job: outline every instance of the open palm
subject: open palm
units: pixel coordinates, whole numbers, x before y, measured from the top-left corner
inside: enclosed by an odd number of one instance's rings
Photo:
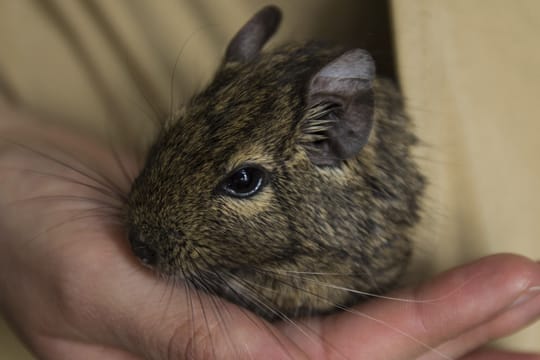
[[[540,312],[540,280],[540,265],[525,258],[512,255],[492,256],[450,271],[417,288],[403,290],[390,295],[395,299],[375,299],[335,315],[269,324],[246,311],[225,301],[158,277],[141,266],[130,252],[122,225],[122,195],[130,186],[109,147],[58,129],[15,128],[14,113],[2,112],[0,131],[0,200],[0,309],[26,343],[42,359],[180,359],[184,358],[265,359],[297,358],[318,359],[406,359],[491,358],[538,358],[538,356],[488,351],[471,352],[493,339],[509,334],[536,320]],[[122,162],[130,174],[137,167],[126,157]],[[18,145],[6,140],[16,132]]]

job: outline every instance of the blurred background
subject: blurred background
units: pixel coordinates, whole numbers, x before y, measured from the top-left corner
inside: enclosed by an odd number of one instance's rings
[[[481,256],[498,252],[520,253],[536,259],[540,259],[540,160],[540,111],[537,105],[540,92],[540,50],[537,45],[540,28],[540,2],[533,0],[477,0],[414,0],[408,1],[312,0],[274,1],[284,12],[282,27],[269,46],[290,40],[317,39],[368,49],[375,56],[379,76],[390,77],[399,82],[423,143],[416,155],[430,180],[423,223],[418,229],[416,266],[432,273]],[[207,83],[221,60],[228,41],[245,21],[268,1],[254,0],[161,0],[157,2],[142,0],[17,0],[0,0],[0,96],[47,121],[62,124],[101,138],[127,142],[149,140],[156,118],[167,116]],[[32,359],[4,324],[0,322],[0,359]],[[540,328],[538,324],[501,342],[506,347],[540,352]]]

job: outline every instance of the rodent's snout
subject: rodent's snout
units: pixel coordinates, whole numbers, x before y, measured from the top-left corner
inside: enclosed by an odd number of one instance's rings
[[[151,249],[149,245],[144,242],[142,236],[139,232],[134,229],[130,229],[128,237],[133,253],[141,260],[143,264],[150,266],[154,266],[157,261],[157,253],[152,249]]]

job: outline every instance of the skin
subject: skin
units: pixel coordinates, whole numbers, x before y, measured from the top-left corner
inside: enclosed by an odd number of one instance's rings
[[[480,359],[540,359],[540,355],[515,353],[481,349],[489,341],[514,333],[540,317],[540,264],[518,255],[494,255],[448,271],[415,288],[398,290],[390,296],[413,300],[408,302],[377,299],[355,306],[352,311],[290,323],[278,322],[271,325],[230,303],[162,281],[140,265],[131,254],[121,227],[110,226],[106,217],[89,217],[51,227],[95,206],[90,200],[67,201],[58,194],[108,200],[93,189],[52,176],[39,175],[36,171],[60,174],[88,183],[87,179],[16,145],[2,142],[0,148],[0,310],[30,349],[41,359],[147,359],[210,358],[303,359],[358,358],[381,359],[434,359],[449,358]],[[4,108],[0,112],[0,138],[17,138],[19,143],[32,144],[39,137],[39,150],[51,154],[57,146],[75,154],[85,154],[84,165],[98,166],[99,170],[122,184],[122,176],[105,145],[64,130],[28,123],[18,114]],[[124,157],[127,168],[133,168],[131,158]]]

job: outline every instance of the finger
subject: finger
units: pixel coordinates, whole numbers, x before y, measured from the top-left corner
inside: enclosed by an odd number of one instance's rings
[[[355,307],[354,314],[344,313],[326,318],[320,329],[322,336],[336,348],[342,349],[349,358],[392,359],[414,358],[426,352],[431,352],[441,358],[450,358],[436,350],[437,346],[497,316],[529,288],[540,283],[540,265],[528,259],[513,255],[498,255],[488,257],[442,274],[426,284],[416,289],[397,293],[394,297],[410,299],[410,302],[400,302],[389,300],[377,300]],[[301,348],[309,348],[307,341],[301,334],[295,336],[294,331],[290,331],[291,337]]]
[[[540,288],[533,288],[523,295],[525,296],[521,300],[514,304],[494,318],[478,326],[439,346],[438,350],[455,358],[459,357],[466,353],[492,341],[511,334],[538,320],[540,316]],[[428,353],[425,358],[419,358],[423,360],[431,358]]]
[[[532,354],[512,352],[497,350],[489,349],[487,350],[482,350],[471,353],[459,359],[464,360],[540,360],[540,355],[536,354]]]

